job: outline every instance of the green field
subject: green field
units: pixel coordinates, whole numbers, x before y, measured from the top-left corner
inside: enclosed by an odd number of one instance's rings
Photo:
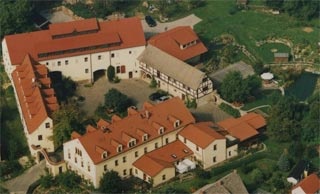
[[[266,43],[268,44],[263,44],[263,45],[257,48],[257,51],[262,58],[264,62],[268,63],[272,63],[274,60],[274,53],[276,52],[285,53],[289,53],[290,55],[290,48],[287,46],[283,44],[279,43]]]
[[[319,75],[314,74],[306,72],[304,73],[302,73],[300,77],[292,84],[285,90],[286,95],[292,95],[296,97],[300,100],[303,101],[307,99],[308,97],[312,95],[316,85],[317,80],[319,79]]]
[[[282,95],[280,94],[280,90],[263,90],[256,98],[254,101],[246,103],[245,104],[241,109],[246,111],[259,106],[266,105],[272,105],[272,94],[278,95]],[[262,109],[263,111],[268,109]]]
[[[191,10],[194,13],[203,20],[194,27],[196,31],[204,42],[207,43],[215,37],[228,33],[234,36],[237,42],[246,46],[247,50],[259,59],[265,62],[263,52],[260,51],[256,45],[256,41],[264,40],[268,37],[286,38],[291,40],[295,44],[301,44],[310,43],[314,51],[316,48],[316,44],[311,44],[318,42],[319,28],[319,24],[317,21],[305,22],[303,23],[298,21],[294,18],[290,17],[286,14],[281,14],[276,16],[252,10],[246,10],[240,11],[231,16],[228,11],[235,5],[235,1],[207,1],[206,6]],[[312,27],[313,31],[308,33],[301,30],[307,25]]]

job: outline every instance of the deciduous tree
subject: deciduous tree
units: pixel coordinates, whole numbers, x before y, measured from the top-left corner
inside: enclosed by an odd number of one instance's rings
[[[117,172],[113,171],[109,171],[104,174],[100,181],[100,186],[99,191],[103,193],[122,193],[122,183],[121,185],[122,180],[120,176],[119,176]]]
[[[128,107],[132,105],[132,103],[130,99],[124,94],[123,94],[116,89],[115,88],[111,88],[105,95],[105,104],[106,108],[111,109],[118,113],[122,113],[125,112]]]

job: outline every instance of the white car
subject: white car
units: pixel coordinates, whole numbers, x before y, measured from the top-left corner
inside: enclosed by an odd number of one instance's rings
[[[157,101],[159,103],[167,100],[171,98],[170,96],[164,96],[160,97]]]

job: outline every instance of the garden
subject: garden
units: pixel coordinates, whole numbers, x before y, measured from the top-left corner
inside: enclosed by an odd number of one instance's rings
[[[287,53],[290,55],[291,52],[289,47],[283,44],[279,43],[266,43],[257,48],[257,53],[258,51],[259,55],[265,63],[273,63],[274,61],[274,53]]]

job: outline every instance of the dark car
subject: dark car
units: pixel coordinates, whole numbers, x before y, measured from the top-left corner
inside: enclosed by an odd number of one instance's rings
[[[145,18],[146,22],[147,23],[149,27],[153,27],[157,25],[156,22],[151,16],[147,15]]]
[[[165,95],[158,92],[155,92],[149,95],[149,100],[154,101],[158,100],[159,99],[163,96]]]

